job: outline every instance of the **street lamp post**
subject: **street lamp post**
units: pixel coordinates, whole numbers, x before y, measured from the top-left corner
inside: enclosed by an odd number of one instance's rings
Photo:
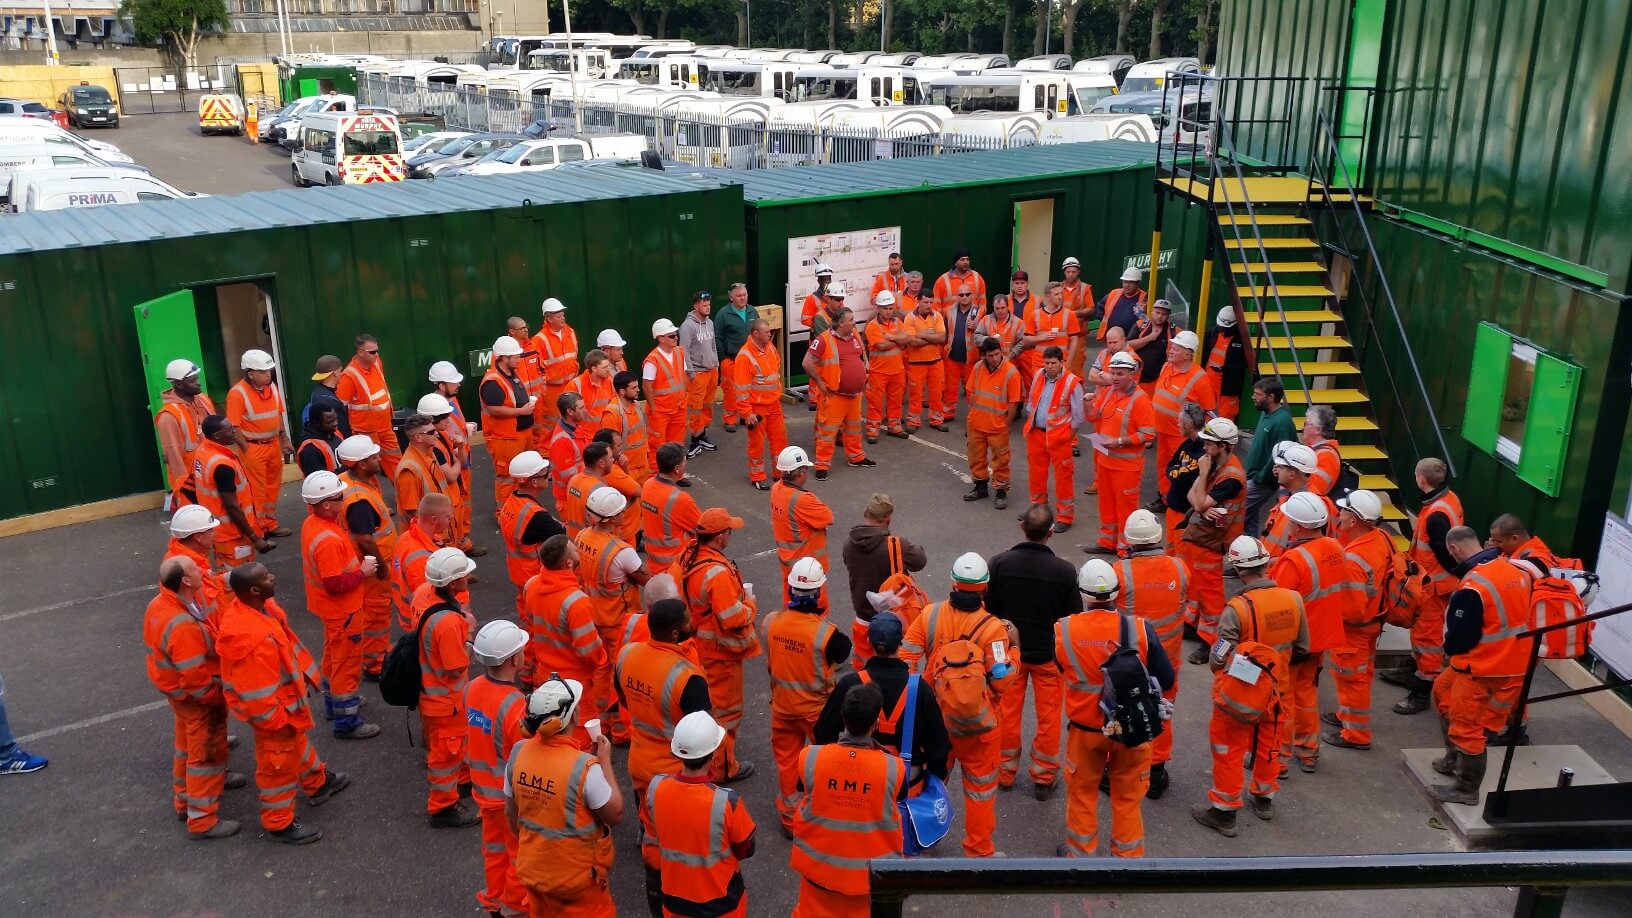
[[[60,65],[60,61],[55,34],[55,17],[49,0],[44,0],[44,9],[45,27],[47,42],[47,55],[46,64],[52,66]]]
[[[745,0],[746,12],[746,32],[747,30],[746,40],[747,48],[752,49],[752,33],[751,0]]]
[[[569,57],[569,83],[573,98],[573,105],[575,133],[581,136],[583,132],[582,125],[581,105],[582,101],[577,92],[576,73],[577,66],[576,47],[573,39],[570,15],[570,0],[562,0]]]

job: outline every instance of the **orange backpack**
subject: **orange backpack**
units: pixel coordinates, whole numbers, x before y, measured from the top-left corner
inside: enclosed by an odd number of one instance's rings
[[[1279,661],[1279,654],[1271,647],[1255,640],[1257,633],[1257,612],[1250,595],[1244,593],[1240,596],[1246,601],[1252,621],[1253,639],[1243,639],[1237,644],[1233,657],[1244,658],[1260,671],[1252,683],[1233,674],[1229,671],[1238,664],[1236,658],[1214,676],[1212,696],[1215,707],[1231,718],[1243,723],[1255,724],[1279,713],[1280,697],[1275,670]]]
[[[990,694],[987,681],[986,650],[972,640],[973,635],[987,620],[998,621],[988,614],[967,633],[953,640],[940,642],[929,657],[925,673],[934,689],[937,702],[947,720],[970,722],[979,720],[990,708]]]
[[[1379,608],[1381,621],[1402,628],[1410,628],[1414,623],[1421,604],[1430,594],[1430,577],[1407,553],[1396,549],[1391,554],[1390,563],[1382,572],[1378,587],[1380,595]]]
[[[878,593],[895,593],[901,601],[891,612],[901,619],[904,628],[909,627],[931,600],[906,569],[900,539],[891,535],[885,540],[892,574],[879,586]]]
[[[1532,581],[1530,627],[1535,628],[1575,621],[1587,615],[1591,599],[1596,593],[1598,578],[1596,574],[1586,570],[1579,559],[1534,557],[1526,555],[1517,559],[1527,562],[1541,573]],[[1540,644],[1538,656],[1543,659],[1575,659],[1584,655],[1590,643],[1595,622],[1585,622],[1558,629],[1539,636]]]

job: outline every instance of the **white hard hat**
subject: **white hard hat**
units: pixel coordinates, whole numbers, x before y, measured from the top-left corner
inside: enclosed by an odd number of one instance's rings
[[[1188,350],[1193,353],[1199,348],[1199,340],[1197,335],[1192,331],[1188,330],[1184,330],[1177,333],[1172,340],[1172,343]]]
[[[552,297],[545,299],[542,304],[542,313],[546,315],[553,313],[566,311],[566,308],[559,299]]]
[[[1143,277],[1143,271],[1136,267],[1130,267],[1125,269],[1121,276],[1121,280],[1125,282],[1129,281],[1136,282],[1142,281]]]
[[[986,584],[989,580],[989,573],[988,566],[984,559],[976,552],[966,552],[955,560],[951,569],[952,578],[956,583],[976,585]]]
[[[534,450],[526,450],[513,457],[508,466],[509,476],[516,481],[523,481],[536,477],[550,469],[550,463],[538,452]]]
[[[818,276],[823,275],[829,275],[833,274],[833,269],[825,263],[817,263],[813,270],[813,274]]]
[[[1326,502],[1311,492],[1304,491],[1290,495],[1281,507],[1282,513],[1293,522],[1306,528],[1315,529],[1325,528],[1329,520],[1329,513]]]
[[[597,347],[624,347],[628,344],[617,331],[613,329],[607,329],[600,332],[597,338]]]
[[[706,711],[695,711],[683,717],[675,726],[670,748],[675,757],[684,760],[697,760],[710,757],[719,747],[726,735],[726,730]]]
[[[896,297],[889,289],[880,291],[874,299],[874,305],[880,307],[892,305],[896,304]]]
[[[810,467],[814,465],[803,448],[796,446],[785,447],[777,457],[776,466],[778,472],[783,473],[793,472],[803,467]]]
[[[445,586],[473,572],[476,568],[476,563],[465,555],[460,549],[453,547],[444,547],[434,552],[426,562],[424,573],[427,582],[438,587]]]
[[[1115,354],[1113,354],[1108,362],[1108,366],[1112,368],[1118,368],[1130,370],[1138,370],[1140,366],[1138,359],[1132,354],[1126,351],[1120,351]]]
[[[847,295],[847,291],[842,281],[835,282],[829,286],[826,295],[830,298],[845,298]]]
[[[1141,508],[1130,513],[1125,523],[1123,533],[1125,539],[1130,543],[1136,545],[1148,545],[1162,542],[1164,534],[1162,526],[1151,511]]]
[[[1314,474],[1318,468],[1317,457],[1312,449],[1300,443],[1288,441],[1276,445],[1273,452],[1273,464],[1287,466],[1305,474]]]
[[[1382,513],[1382,504],[1378,496],[1372,490],[1358,489],[1335,501],[1338,507],[1352,512],[1364,521],[1374,523],[1381,519]]]
[[[187,359],[180,358],[170,361],[166,366],[165,375],[168,380],[174,381],[181,380],[198,375],[201,371],[199,367]]]
[[[454,364],[448,361],[437,361],[431,365],[428,375],[428,382],[435,383],[457,384],[462,382],[464,377],[457,369]],[[515,343],[513,339],[506,335],[506,339]]]
[[[654,339],[677,333],[678,329],[670,319],[666,318],[661,318],[652,323],[651,332]]]
[[[787,581],[790,589],[805,591],[817,591],[825,584],[827,577],[819,561],[814,558],[806,557],[798,560],[792,565]]]
[[[627,506],[628,502],[624,495],[614,488],[607,486],[602,486],[594,490],[586,500],[586,510],[604,519],[610,519],[621,513]]]
[[[366,435],[358,434],[346,438],[340,443],[336,451],[337,458],[344,462],[355,462],[364,460],[380,453],[381,447]]]
[[[202,505],[190,504],[178,509],[172,516],[169,524],[171,535],[179,540],[217,528],[221,523]]]
[[[543,718],[542,724],[559,718],[560,724],[555,732],[563,732],[574,723],[576,713],[584,696],[584,685],[577,680],[560,678],[557,674],[551,673],[549,678],[534,690],[528,701],[528,715]]]
[[[1239,441],[1239,430],[1236,424],[1228,418],[1222,417],[1216,417],[1206,422],[1199,433],[1201,439],[1225,443],[1233,445]]]
[[[1260,568],[1266,565],[1272,560],[1260,539],[1247,535],[1240,535],[1232,541],[1228,549],[1226,559],[1229,565],[1236,568]]]
[[[275,369],[275,362],[270,354],[262,350],[256,349],[245,350],[241,358],[241,368],[245,370],[268,371]]]
[[[520,356],[524,353],[521,344],[511,337],[506,335],[496,339],[492,347],[492,356],[497,357],[509,357]]]
[[[1061,267],[1063,268],[1075,266],[1080,268],[1080,261],[1075,257],[1067,257],[1062,263]]]
[[[1151,308],[1164,310],[1170,312],[1172,308],[1170,301],[1164,298],[1158,298],[1151,304]]]
[[[1116,599],[1120,592],[1120,586],[1115,570],[1108,562],[1096,558],[1085,562],[1078,573],[1078,586],[1080,592],[1095,599],[1104,600]]]
[[[1226,328],[1230,328],[1235,326],[1237,322],[1235,311],[1233,305],[1225,305],[1219,312],[1217,316],[1217,324],[1221,327]]]
[[[418,413],[434,417],[450,414],[453,409],[447,398],[437,393],[428,393],[419,400],[416,407]]]
[[[527,632],[512,622],[500,619],[486,623],[478,632],[471,644],[472,655],[479,664],[487,666],[499,666],[526,647],[529,637]]]
[[[304,479],[301,489],[302,499],[309,504],[316,504],[344,493],[345,487],[336,474],[325,470],[320,470],[312,473]]]

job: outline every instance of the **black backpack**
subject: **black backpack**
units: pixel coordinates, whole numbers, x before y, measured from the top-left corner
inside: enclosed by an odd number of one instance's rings
[[[1105,734],[1128,747],[1137,747],[1150,742],[1163,732],[1164,724],[1161,715],[1161,688],[1146,669],[1137,649],[1131,630],[1134,625],[1133,616],[1120,616],[1119,648],[1108,657],[1102,667],[1103,684],[1100,704],[1105,716]]]
[[[444,602],[432,606],[423,613],[414,632],[400,636],[384,659],[379,684],[382,699],[387,705],[416,709],[423,688],[419,649],[424,628],[431,617],[442,611],[459,611],[455,605]]]

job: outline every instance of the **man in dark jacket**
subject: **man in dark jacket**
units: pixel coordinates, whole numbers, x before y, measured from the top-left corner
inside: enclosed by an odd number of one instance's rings
[[[997,618],[1013,622],[1018,632],[1021,656],[1020,681],[1001,696],[1002,759],[999,786],[1005,790],[1012,789],[1020,764],[1021,732],[1027,681],[1031,681],[1038,728],[1032,745],[1030,774],[1037,799],[1046,799],[1055,790],[1060,764],[1062,686],[1054,652],[1054,622],[1083,609],[1075,569],[1047,546],[1056,519],[1048,504],[1033,504],[1020,519],[1025,541],[993,557],[989,564],[990,578],[986,598],[986,610]]]
[[[337,356],[323,355],[317,362],[312,379],[314,386],[307,405],[302,412],[302,428],[311,424],[311,409],[318,405],[328,405],[336,410],[341,438],[350,437],[353,433],[349,418],[349,410],[346,404],[336,396],[336,389],[340,380],[343,364]]]
[[[847,570],[852,606],[858,623],[852,636],[858,644],[865,639],[865,624],[873,618],[874,610],[865,597],[868,591],[876,592],[892,572],[887,541],[891,536],[890,529],[894,508],[893,502],[887,494],[878,493],[872,495],[864,510],[864,523],[852,527],[842,550],[842,557]],[[918,572],[926,566],[927,556],[923,548],[898,537],[904,567],[910,572]]]
[[[908,665],[897,656],[906,631],[901,619],[890,613],[879,613],[869,622],[867,638],[874,652],[863,667],[869,681],[879,687],[883,695],[883,713],[873,738],[894,750],[899,750],[905,718],[903,695],[910,673]],[[920,678],[914,719],[914,740],[912,754],[913,778],[917,779],[922,769],[944,780],[948,777],[951,744],[938,703],[928,680]],[[858,673],[849,673],[839,679],[819,716],[814,731],[814,743],[818,745],[837,742],[843,729],[842,704],[847,692],[862,681]]]

